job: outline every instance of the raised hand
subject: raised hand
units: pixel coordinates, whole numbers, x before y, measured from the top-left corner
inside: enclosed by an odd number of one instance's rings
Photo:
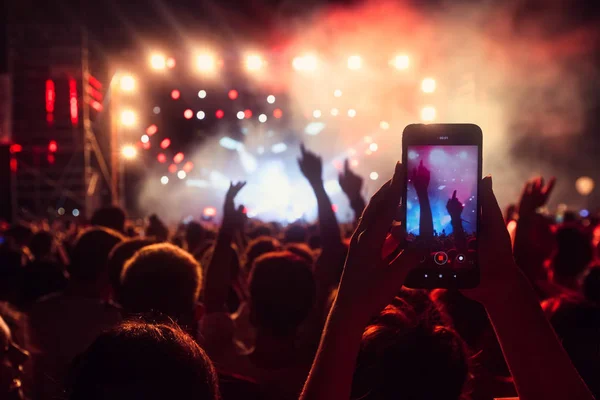
[[[344,168],[343,172],[339,174],[339,182],[340,186],[349,199],[353,200],[359,196],[362,188],[363,182],[363,178],[356,174],[350,169],[348,160],[346,159],[344,163]]]
[[[415,189],[419,195],[427,194],[427,191],[430,180],[430,172],[423,164],[422,159],[418,167],[413,169],[411,180]]]
[[[353,235],[339,289],[337,302],[338,306],[350,309],[357,318],[366,320],[380,311],[391,302],[402,286],[407,274],[419,261],[418,254],[414,251],[405,250],[391,260],[382,256],[382,251],[395,216],[397,206],[400,201],[404,176],[404,169],[401,163],[397,163],[393,179],[385,183],[373,197],[367,206]]]
[[[246,182],[239,182],[235,183],[231,182],[228,190],[225,197],[224,206],[224,213],[223,224],[228,225],[234,227],[238,227],[243,223],[245,216],[243,212],[244,207],[240,205],[237,210],[234,203],[235,198],[241,190],[246,184]]]
[[[306,149],[302,143],[301,148],[301,155],[298,159],[298,164],[302,173],[311,184],[317,184],[322,182],[322,159],[316,154]]]
[[[458,191],[454,190],[452,198],[448,200],[446,207],[449,214],[454,221],[459,220],[460,220],[462,212],[464,208],[464,205],[458,200],[456,196],[457,192]]]
[[[519,216],[529,216],[534,214],[537,208],[544,206],[547,202],[550,195],[551,194],[556,182],[556,178],[552,177],[546,186],[543,177],[537,177],[526,182],[521,197],[519,208]]]

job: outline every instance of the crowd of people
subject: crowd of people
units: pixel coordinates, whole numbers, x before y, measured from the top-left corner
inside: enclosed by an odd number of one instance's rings
[[[41,221],[4,226],[0,251],[0,399],[274,399],[287,400],[488,399],[517,396],[522,400],[590,400],[600,395],[600,267],[595,264],[599,258],[600,220],[595,216],[583,219],[568,214],[561,224],[537,211],[547,203],[554,181],[546,185],[540,177],[527,182],[519,202],[504,216],[495,198],[490,176],[480,182],[481,227],[477,241],[481,283],[475,290],[418,290],[402,287],[408,272],[420,261],[422,249],[402,248],[402,234],[398,234],[397,211],[403,188],[405,168],[398,162],[393,177],[366,203],[362,196],[362,178],[345,166],[338,179],[357,219],[352,225],[339,224],[323,184],[321,158],[302,147],[298,165],[315,193],[319,220],[314,224],[295,223],[288,226],[249,220],[235,200],[245,183],[232,183],[225,197],[220,226],[213,228],[194,221],[171,229],[154,214],[142,232],[130,228],[124,211],[116,207],[100,208],[86,225]]]

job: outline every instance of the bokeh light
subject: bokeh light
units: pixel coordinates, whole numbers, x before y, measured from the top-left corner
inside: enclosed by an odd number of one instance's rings
[[[371,143],[369,146],[369,150],[372,152],[376,152],[378,149],[378,144],[376,143]]]
[[[160,179],[161,184],[165,185],[169,183],[169,178],[166,176],[162,176]]]
[[[315,118],[319,118],[323,115],[322,114],[320,110],[314,110],[313,113],[313,117]]]
[[[187,175],[187,173],[185,171],[181,170],[177,172],[177,177],[180,179],[185,179]]]
[[[125,110],[123,111],[122,111],[120,120],[122,125],[125,126],[130,127],[135,125],[137,121],[137,116],[135,112],[131,110]]]
[[[157,155],[157,159],[159,163],[165,163],[167,160],[167,158],[165,154],[164,153],[160,153]]]
[[[279,119],[282,117],[283,113],[281,109],[278,108],[274,110],[273,113],[274,118]]]
[[[595,183],[593,179],[587,176],[582,176],[577,179],[575,183],[576,189],[579,194],[583,196],[587,196],[593,192],[595,185]]]
[[[295,57],[292,62],[293,68],[298,71],[303,71],[307,72],[314,71],[317,69],[318,62],[317,57],[311,54],[306,54],[306,55]]]
[[[276,97],[274,95],[271,95],[267,96],[267,102],[270,104],[274,104],[276,100]]]
[[[342,96],[342,91],[340,89],[336,89],[334,92],[334,97],[338,97],[338,98]]]
[[[173,162],[176,164],[177,164],[181,163],[184,159],[184,153],[180,152],[177,152],[173,158]]]
[[[384,130],[388,130],[390,126],[390,124],[386,121],[381,121],[380,124],[380,129]]]
[[[166,138],[162,140],[160,146],[162,149],[166,149],[170,146],[171,142],[172,141],[168,138]]]
[[[369,176],[371,180],[375,181],[376,180],[379,178],[379,174],[376,172],[371,172]]]
[[[224,111],[220,109],[218,109],[215,113],[216,118],[218,119],[222,119],[224,116]]]
[[[332,116],[338,116],[339,114],[339,110],[336,108],[332,108],[331,111],[330,110]]]
[[[350,70],[357,70],[361,68],[362,66],[362,59],[359,55],[354,55],[349,57],[347,61],[347,65]]]
[[[193,112],[191,109],[186,109],[184,112],[184,118],[189,120],[189,119],[193,118],[194,113]]]
[[[137,155],[137,150],[135,146],[131,145],[124,145],[121,150],[121,154],[125,159],[129,160],[134,159]]]
[[[166,66],[170,69],[171,69],[175,68],[176,64],[176,60],[174,58],[170,57],[169,57],[166,62]]]
[[[424,93],[432,93],[435,91],[436,87],[436,82],[434,79],[430,78],[424,78],[421,84],[421,88]]]
[[[434,107],[430,106],[425,106],[421,111],[421,117],[422,121],[427,122],[429,122],[435,120],[436,116],[436,110]]]
[[[238,111],[236,115],[239,120],[243,120],[245,118],[245,114],[244,111]]]
[[[392,64],[396,69],[403,70],[408,68],[409,66],[409,57],[406,55],[398,55],[393,59]]]
[[[245,63],[246,69],[249,71],[254,72],[262,69],[265,64],[264,60],[260,55],[256,54],[250,54],[246,56]]]
[[[248,109],[247,109],[245,110],[244,111],[244,115],[246,119],[247,119],[251,118],[253,114],[252,110]]]
[[[233,89],[229,91],[228,94],[229,99],[234,100],[236,100],[238,97],[238,91],[234,89]]]
[[[149,141],[150,140],[148,135],[144,134],[143,136],[142,134],[140,141],[143,143],[148,143]]]
[[[181,94],[179,90],[175,89],[171,91],[171,98],[174,100],[176,100],[180,98]]]
[[[151,124],[153,125],[148,126],[146,130],[146,134],[150,136],[151,136],[157,133],[158,129],[158,128],[155,124]]]
[[[198,111],[196,114],[196,118],[199,120],[203,120],[205,117],[205,112],[203,111]]]
[[[258,118],[259,122],[264,123],[267,121],[267,116],[264,114],[260,114]]]
[[[353,118],[356,116],[356,110],[352,109],[349,109],[347,115],[348,113],[348,117]]]
[[[125,75],[120,78],[120,89],[125,92],[131,92],[135,90],[136,82],[135,78],[131,75]]]
[[[150,59],[150,63],[152,68],[156,70],[164,70],[166,66],[166,59],[164,55],[158,54],[153,54]]]
[[[206,98],[207,94],[208,93],[204,90],[200,90],[198,93],[198,97],[202,99]]]
[[[213,72],[216,68],[216,60],[214,56],[210,54],[201,54],[196,57],[196,68],[201,72],[205,73],[209,73]]]

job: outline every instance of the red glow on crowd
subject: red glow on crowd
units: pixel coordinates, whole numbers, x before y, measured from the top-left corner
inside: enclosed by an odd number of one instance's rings
[[[160,146],[162,149],[166,149],[170,146],[171,142],[169,138],[166,138],[162,140]]]

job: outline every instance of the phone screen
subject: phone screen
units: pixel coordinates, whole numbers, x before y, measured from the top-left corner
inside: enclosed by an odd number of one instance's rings
[[[420,264],[412,275],[413,287],[471,287],[477,284],[479,273],[477,265],[477,243],[479,207],[478,196],[478,188],[481,172],[481,149],[479,144],[462,144],[409,144],[404,148],[407,176],[405,202],[405,215],[406,241],[408,245],[426,250]]]

